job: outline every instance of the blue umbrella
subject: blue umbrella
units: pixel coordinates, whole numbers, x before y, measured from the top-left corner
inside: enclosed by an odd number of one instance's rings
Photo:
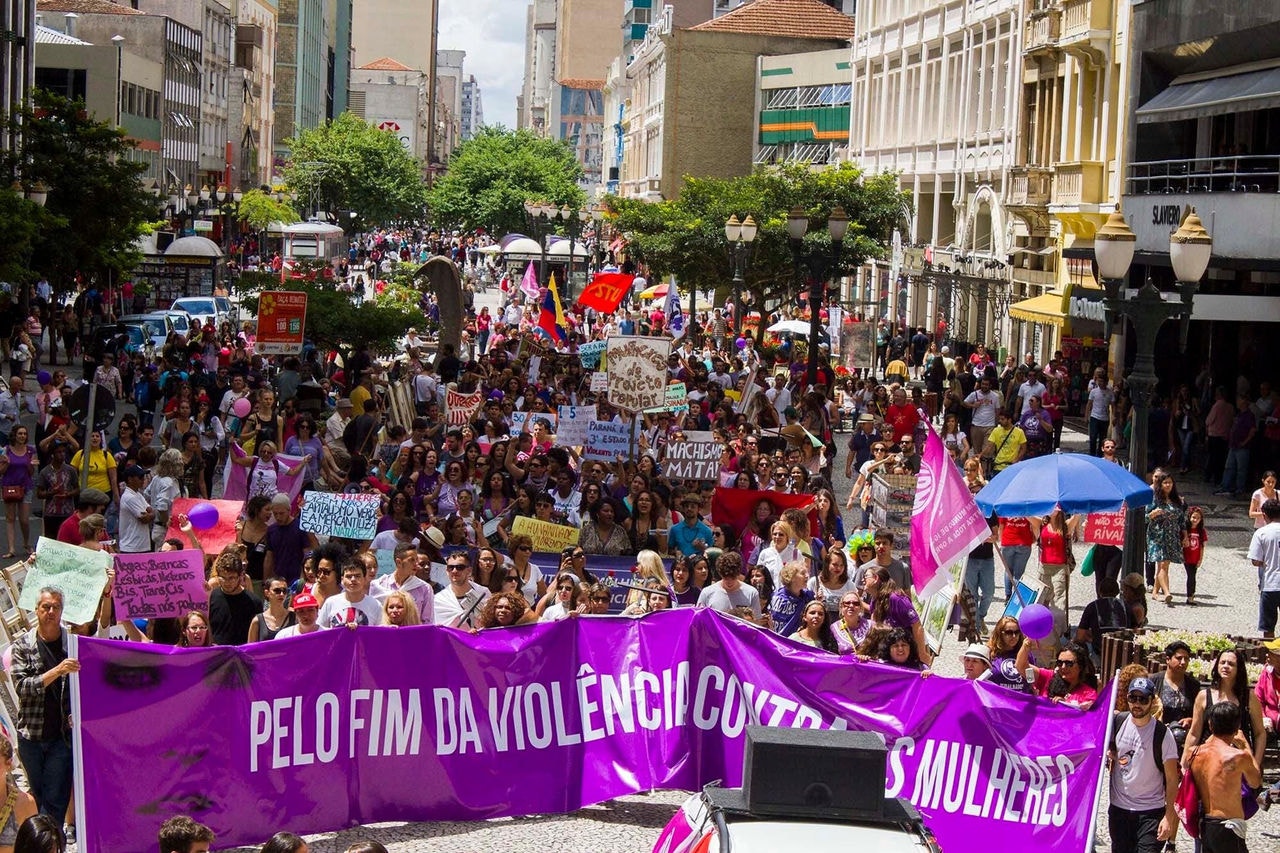
[[[1081,453],[1055,453],[1018,462],[999,473],[976,495],[976,503],[983,512],[1008,517],[1043,516],[1060,507],[1067,514],[1114,511],[1125,505],[1132,507],[1149,505],[1154,497],[1150,486],[1118,464]]]

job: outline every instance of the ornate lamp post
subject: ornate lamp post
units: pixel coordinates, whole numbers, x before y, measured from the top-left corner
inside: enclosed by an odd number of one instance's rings
[[[739,221],[736,214],[732,214],[723,229],[731,251],[733,266],[733,330],[735,337],[741,332],[743,309],[743,292],[745,288],[744,272],[750,258],[749,254],[758,231],[758,226],[751,215],[747,215],[744,221]]]
[[[547,249],[547,236],[554,232],[556,222],[558,218],[569,219],[570,212],[568,208],[558,208],[547,202],[528,200],[524,204],[528,222],[540,247],[540,255],[538,269],[539,284],[545,286],[546,282],[545,271]]]
[[[838,267],[843,241],[848,229],[849,220],[842,206],[837,205],[828,216],[827,228],[832,243],[828,253],[816,248],[805,251],[803,239],[808,229],[808,215],[804,208],[797,205],[788,213],[787,228],[793,259],[793,271],[797,279],[806,271],[809,276],[809,288],[808,301],[810,312],[810,327],[807,371],[809,387],[817,386],[819,340],[821,332],[820,310],[828,275]]]
[[[1156,340],[1160,329],[1167,319],[1179,317],[1188,325],[1196,290],[1210,260],[1213,241],[1191,208],[1180,226],[1170,237],[1170,258],[1182,292],[1180,302],[1165,301],[1161,292],[1149,278],[1132,298],[1124,294],[1123,287],[1136,247],[1136,237],[1117,208],[1095,237],[1095,253],[1105,289],[1109,326],[1120,316],[1127,316],[1134,329],[1136,357],[1128,381],[1133,407],[1133,424],[1130,442],[1130,471],[1145,480],[1148,466],[1148,420],[1152,396],[1158,381],[1154,366]],[[1145,507],[1132,507],[1128,510],[1122,572],[1141,571],[1146,551]],[[1185,347],[1185,325],[1181,341]]]

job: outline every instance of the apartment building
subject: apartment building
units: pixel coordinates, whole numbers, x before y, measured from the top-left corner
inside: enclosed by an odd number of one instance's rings
[[[230,122],[233,133],[232,143],[235,168],[229,187],[247,189],[270,183],[272,158],[274,147],[274,118],[273,99],[278,29],[278,6],[276,0],[238,0],[235,46],[236,54],[233,70],[237,98],[230,106]]]

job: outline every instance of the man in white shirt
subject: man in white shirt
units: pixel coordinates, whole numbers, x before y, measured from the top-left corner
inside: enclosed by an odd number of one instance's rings
[[[1179,825],[1174,803],[1180,779],[1177,744],[1171,731],[1154,717],[1152,712],[1156,690],[1152,680],[1142,676],[1132,679],[1127,689],[1128,712],[1116,726],[1109,756],[1110,776],[1110,804],[1108,817],[1111,848],[1116,853],[1160,849],[1162,841],[1172,843]]]
[[[971,447],[982,448],[985,444],[987,436],[996,427],[996,415],[1000,407],[1000,394],[992,390],[990,380],[984,377],[979,380],[979,387],[965,398],[962,405],[973,410],[970,437]]]
[[[347,424],[352,417],[353,407],[350,398],[342,398],[337,401],[335,411],[326,422],[324,440],[326,444],[340,443]]]
[[[118,548],[120,553],[144,553],[152,550],[150,526],[155,516],[154,511],[141,491],[147,474],[145,469],[137,465],[129,465],[124,472],[125,486],[121,494],[119,521],[119,535]]]
[[[351,562],[341,567],[343,593],[326,599],[320,611],[319,620],[322,627],[329,628],[344,626],[351,627],[382,624],[382,613],[380,604],[377,600],[367,595],[369,579],[361,562]]]
[[[1028,380],[1022,383],[1018,391],[1018,416],[1026,409],[1029,398],[1033,396],[1042,398],[1047,391],[1041,371],[1037,369],[1032,371]]]
[[[39,409],[35,395],[23,393],[23,381],[21,377],[11,377],[7,386],[0,386],[0,435],[6,443],[13,427],[17,425],[23,412],[39,415]]]
[[[1259,628],[1267,640],[1273,639],[1277,620],[1277,612],[1280,608],[1280,500],[1269,499],[1263,502],[1260,509],[1267,523],[1253,533],[1247,556],[1258,569],[1261,600],[1259,608]]]
[[[1114,390],[1109,386],[1105,371],[1099,367],[1089,385],[1088,394],[1089,432],[1089,454],[1098,457],[1101,453],[1101,443],[1105,439],[1110,425],[1111,411],[1115,398]]]
[[[375,578],[370,587],[371,594],[379,601],[384,600],[391,592],[400,591],[406,593],[416,604],[422,624],[434,624],[434,592],[430,585],[416,575],[418,552],[416,543],[401,542],[394,547],[393,554],[395,569],[394,573]]]
[[[317,599],[309,592],[300,592],[293,597],[291,608],[295,615],[296,623],[283,629],[276,634],[274,639],[280,639],[313,633],[323,628],[318,622],[319,606]]]
[[[783,413],[792,403],[792,396],[790,390],[786,388],[786,376],[780,373],[774,376],[774,386],[765,391],[765,395],[777,412],[779,419],[783,419]]]
[[[477,622],[485,600],[489,597],[491,591],[471,580],[472,570],[467,552],[454,552],[446,560],[446,569],[450,584],[435,596],[434,624],[452,627],[473,628]]]

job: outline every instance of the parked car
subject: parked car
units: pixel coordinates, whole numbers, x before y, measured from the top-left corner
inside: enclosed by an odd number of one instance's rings
[[[144,327],[138,324],[120,322],[113,324],[98,325],[83,346],[84,356],[82,366],[87,379],[92,373],[101,362],[101,356],[105,353],[110,353],[115,356],[118,363],[124,355],[143,351],[150,341]]]
[[[170,334],[175,330],[174,320],[167,312],[154,312],[145,314],[132,314],[121,316],[120,321],[128,324],[132,323],[143,326],[146,330],[155,349],[160,350],[166,343]]]
[[[175,331],[185,339],[194,325],[194,323],[190,315],[183,311],[179,310],[171,310],[169,311],[159,312],[169,317],[173,323]]]
[[[171,310],[182,311],[190,315],[193,321],[202,326],[211,319],[216,329],[220,327],[221,323],[231,318],[230,303],[225,297],[203,296],[199,297],[183,297],[173,301]],[[227,302],[225,306],[219,306],[219,298]]]

